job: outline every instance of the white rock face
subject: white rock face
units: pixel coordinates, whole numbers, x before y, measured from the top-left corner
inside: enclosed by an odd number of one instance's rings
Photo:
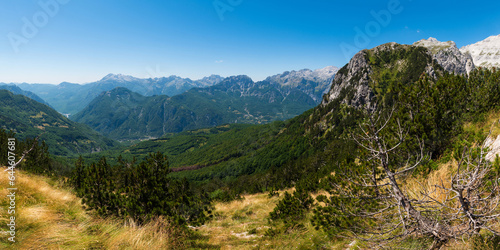
[[[325,80],[329,80],[330,79],[336,74],[339,69],[338,67],[332,66],[328,66],[322,69],[318,69],[312,72],[311,76],[314,78]]]
[[[416,42],[412,45],[425,47],[429,49],[433,57],[443,68],[449,72],[452,72],[456,74],[469,74],[470,71],[474,69],[474,65],[473,58],[468,54],[461,52],[453,41],[441,42],[434,38],[430,37],[429,39],[424,39]]]
[[[486,156],[486,160],[493,162],[495,159],[496,155],[499,155],[500,153],[500,134],[494,141],[493,138],[489,137],[486,139],[485,144],[489,149],[489,151]]]
[[[482,41],[477,42],[477,43],[465,46],[460,49],[461,52],[465,54],[470,54],[472,57],[476,66],[477,67],[481,66],[482,67],[489,67],[487,68],[495,67],[500,68],[500,34],[495,36],[491,36]]]

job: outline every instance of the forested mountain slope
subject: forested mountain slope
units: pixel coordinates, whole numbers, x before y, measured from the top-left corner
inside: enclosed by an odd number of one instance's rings
[[[123,88],[119,88],[103,93],[89,104],[89,106],[71,118],[75,121],[84,123],[107,136],[118,140],[160,137],[167,133],[173,133],[202,128],[217,126],[230,123],[243,123],[256,124],[267,123],[277,120],[284,120],[289,119],[315,106],[317,102],[309,95],[293,86],[283,86],[267,81],[255,82],[246,76],[235,76],[228,78],[216,85],[206,88],[196,88],[172,97],[164,96],[145,97]],[[311,84],[305,80],[304,84]]]
[[[29,138],[34,138],[41,135],[40,140],[44,140],[49,147],[49,152],[55,155],[66,156],[96,152],[112,148],[118,143],[104,137],[91,129],[88,126],[76,123],[68,119],[47,105],[42,104],[22,95],[15,95],[6,90],[0,90],[0,128],[16,132],[18,137],[22,139]]]

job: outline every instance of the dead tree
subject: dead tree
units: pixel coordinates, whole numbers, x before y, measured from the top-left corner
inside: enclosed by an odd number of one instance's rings
[[[430,249],[439,249],[451,240],[476,234],[482,229],[498,234],[490,225],[499,217],[497,208],[499,200],[497,179],[489,177],[491,166],[484,158],[486,151],[484,146],[477,150],[465,150],[456,170],[449,182],[438,185],[423,185],[417,194],[404,185],[415,169],[430,158],[424,151],[423,142],[415,139],[413,144],[407,142],[407,134],[398,120],[391,120],[394,110],[384,119],[372,115],[364,124],[360,124],[359,133],[353,137],[364,153],[356,163],[346,166],[337,173],[338,178],[329,178],[330,186],[330,197],[323,196],[317,199],[324,204],[316,210],[316,219],[322,227],[330,222],[330,228],[337,227],[336,236],[352,237],[384,245],[395,240],[403,240],[409,237],[425,237],[433,240]]]

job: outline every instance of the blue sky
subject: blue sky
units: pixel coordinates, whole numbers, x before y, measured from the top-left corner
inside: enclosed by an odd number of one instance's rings
[[[482,40],[489,36],[500,34],[500,1],[442,1],[410,0],[358,1],[300,1],[224,0],[165,0],[159,1],[101,0],[4,0],[0,2],[0,82],[58,83],[65,81],[80,83],[95,81],[110,73],[120,73],[143,78],[174,75],[196,79],[213,74],[225,76],[245,74],[256,80],[262,80],[267,76],[289,70],[298,70],[304,68],[316,69],[331,65],[340,67],[347,63],[354,50],[374,47],[380,44],[392,41],[407,44],[431,36],[443,41],[454,40],[459,47]]]

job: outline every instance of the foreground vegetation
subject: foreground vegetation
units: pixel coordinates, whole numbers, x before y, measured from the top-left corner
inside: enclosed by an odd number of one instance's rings
[[[62,182],[21,171],[17,174],[19,191],[18,203],[21,208],[18,215],[18,235],[16,244],[9,242],[3,235],[0,239],[0,248],[5,249],[166,249],[346,249],[369,248],[360,241],[332,238],[323,232],[315,230],[309,220],[312,214],[308,214],[303,220],[297,221],[303,225],[272,236],[268,233],[277,228],[279,224],[269,222],[269,214],[284,195],[284,191],[279,191],[280,195],[271,197],[266,193],[246,195],[242,199],[229,202],[218,202],[214,204],[214,219],[202,226],[192,227],[189,232],[175,226],[167,220],[158,219],[143,225],[138,225],[130,221],[109,218],[104,219],[82,208],[81,200],[71,190],[67,190]],[[486,234],[465,242],[459,240],[451,242],[446,249],[496,249],[494,238]],[[443,164],[425,179],[431,184],[448,178],[452,164]],[[410,249],[423,249],[426,245],[426,239],[412,239],[394,247]],[[7,190],[3,189],[0,195],[1,206],[5,208]],[[8,181],[6,175],[0,175],[0,186],[5,187]],[[421,176],[408,183],[408,188],[417,191],[415,183]],[[6,218],[6,210],[0,210],[2,218]],[[1,229],[5,230],[5,219],[2,219]]]
[[[89,213],[82,207],[81,199],[77,198],[74,193],[65,189],[61,180],[55,181],[47,177],[43,177],[27,173],[23,171],[16,172],[18,190],[16,203],[18,208],[16,215],[17,230],[15,243],[10,242],[4,235],[0,239],[0,248],[5,249],[167,249],[175,247],[182,247],[186,245],[185,241],[187,233],[174,226],[167,220],[159,219],[141,226],[137,225],[131,221],[126,221],[109,218],[105,219]],[[0,203],[2,208],[8,207],[7,193],[8,179],[3,173],[0,177],[1,194]],[[1,209],[0,213],[2,217],[1,230],[7,231],[7,221],[8,215],[6,209]],[[2,172],[5,168],[0,168]]]

